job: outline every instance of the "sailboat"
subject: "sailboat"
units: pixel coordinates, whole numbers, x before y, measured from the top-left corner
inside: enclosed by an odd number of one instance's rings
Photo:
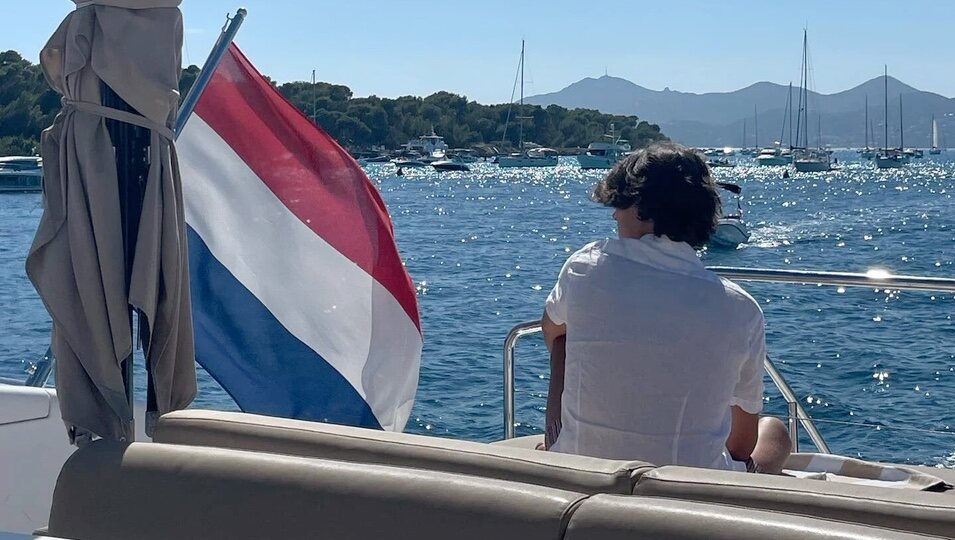
[[[558,159],[553,150],[538,148],[526,150],[523,131],[524,121],[530,117],[523,116],[524,73],[525,46],[523,39],[519,66],[520,72],[520,99],[518,112],[520,124],[519,133],[519,152],[506,156],[498,157],[498,167],[549,167],[557,165]]]
[[[806,30],[804,30],[803,50],[800,87],[799,106],[797,116],[796,144],[793,150],[793,164],[798,172],[825,172],[831,169],[831,157],[829,152],[822,148],[814,149],[809,149],[808,132],[808,84],[809,80],[808,57],[808,43]],[[802,128],[802,135],[798,127]]]
[[[860,152],[861,157],[865,159],[871,159],[875,157],[876,153],[875,149],[869,147],[871,126],[869,117],[868,97],[866,93],[865,100],[865,122],[864,126],[865,134],[865,147]]]
[[[932,121],[932,146],[929,152],[932,155],[938,155],[941,153],[941,149],[939,145],[939,130],[937,121],[933,114]]]
[[[901,94],[900,97],[900,144],[898,148],[889,148],[888,141],[888,94],[887,65],[884,74],[884,92],[885,98],[884,115],[884,146],[879,152],[875,159],[877,169],[883,169],[900,168],[909,162],[909,157],[903,152],[903,140],[902,107]]]
[[[792,85],[790,81],[788,92],[786,106],[784,110],[784,119],[782,125],[780,138],[774,146],[765,148],[760,150],[757,145],[757,154],[756,161],[758,166],[784,166],[792,163],[792,156],[791,152],[792,144]],[[788,122],[790,129],[790,149],[782,149],[782,143]]]

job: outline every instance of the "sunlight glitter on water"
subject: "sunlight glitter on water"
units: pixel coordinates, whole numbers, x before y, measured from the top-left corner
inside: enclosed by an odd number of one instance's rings
[[[439,173],[429,169],[407,169],[400,178],[391,164],[371,164],[367,170],[389,206],[402,255],[416,285],[426,340],[419,389],[409,431],[489,441],[501,437],[501,349],[506,332],[517,323],[540,317],[544,301],[567,255],[590,241],[615,234],[610,211],[588,200],[591,188],[605,171],[581,171],[571,159],[562,158],[557,168],[501,169],[490,163],[475,163],[470,172]],[[892,426],[935,427],[955,425],[955,362],[951,316],[955,302],[952,294],[889,291],[869,289],[742,283],[765,310],[769,351],[812,416],[825,420],[878,423],[879,429],[819,424],[834,451],[878,459],[939,463],[945,455],[955,465],[955,436],[894,432]],[[715,170],[717,178],[742,185],[744,215],[752,231],[751,243],[736,250],[703,252],[704,262],[710,265],[864,272],[873,268],[913,275],[954,277],[955,213],[951,193],[955,180],[955,161],[926,159],[900,171],[875,171],[870,163],[856,162],[854,154],[837,153],[842,170],[816,176],[799,174],[783,180],[782,169],[747,166]],[[38,196],[3,197],[0,205],[0,376],[19,376],[20,361],[45,350],[49,324],[43,308],[23,273],[23,261],[40,213]],[[543,420],[547,380],[547,356],[539,336],[522,340],[518,350],[517,397],[520,434],[539,433]],[[200,406],[229,407],[228,396],[203,374]],[[778,415],[786,409],[778,394],[767,385],[767,411]]]

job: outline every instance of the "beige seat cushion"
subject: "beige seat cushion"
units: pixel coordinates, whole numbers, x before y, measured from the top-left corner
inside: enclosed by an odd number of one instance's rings
[[[492,445],[481,443],[382,431],[221,411],[185,410],[166,414],[158,422],[152,439],[156,442],[241,449],[355,462],[417,468],[508,480],[587,493],[611,493],[630,494],[637,477],[653,465],[637,461],[616,461]]]
[[[858,525],[764,511],[674,500],[612,495],[596,495],[589,498],[573,513],[565,536],[565,540],[686,540],[702,538],[720,540],[796,540],[817,538],[822,539],[913,539],[930,537]]]
[[[778,511],[947,537],[955,537],[955,498],[943,493],[893,489],[766,475],[761,475],[673,466],[666,466],[652,470],[641,476],[633,492],[638,495],[720,503],[752,508]]]
[[[538,445],[544,443],[544,434],[533,435],[518,437],[493,442],[489,444],[497,446],[503,446],[517,448],[532,449],[536,449]]]
[[[572,508],[583,498],[581,494],[532,485],[437,472],[233,450],[135,442],[127,448],[117,443],[98,441],[75,452],[61,471],[54,493],[49,535],[87,540],[201,538],[205,540],[223,539],[310,538],[377,540],[393,538],[482,540],[500,538],[555,540],[562,536]]]

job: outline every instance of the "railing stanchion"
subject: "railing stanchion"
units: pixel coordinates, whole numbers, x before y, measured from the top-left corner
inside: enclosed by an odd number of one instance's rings
[[[798,428],[799,424],[798,403],[794,402],[788,402],[788,409],[789,413],[788,422],[789,433],[791,440],[791,451],[795,453],[799,451],[799,432]]]

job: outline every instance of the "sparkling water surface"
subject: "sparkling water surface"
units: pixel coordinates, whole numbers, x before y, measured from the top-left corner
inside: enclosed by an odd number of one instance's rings
[[[391,164],[372,164],[367,169],[392,212],[399,247],[418,289],[425,343],[417,401],[407,430],[414,432],[485,441],[502,438],[502,345],[508,330],[520,322],[539,318],[547,294],[566,256],[587,242],[616,234],[609,210],[589,201],[588,191],[603,173],[580,170],[572,158],[563,158],[557,168],[503,170],[492,164],[475,163],[470,172],[438,173],[429,169],[407,169],[400,178]],[[955,466],[955,298],[952,294],[800,285],[742,283],[765,310],[769,351],[835,453],[874,459]],[[749,158],[740,158],[740,167],[715,170],[717,177],[743,185],[745,218],[753,234],[750,243],[736,250],[709,251],[702,254],[707,265],[860,272],[876,267],[900,274],[955,277],[955,200],[955,154],[926,157],[901,170],[877,171],[850,152],[837,152],[841,170],[782,179],[782,168],[755,168]],[[23,379],[23,361],[35,359],[47,349],[49,319],[22,266],[41,213],[40,195],[0,195],[0,377]],[[539,335],[522,339],[517,350],[518,434],[539,433],[543,422],[548,373],[546,353]],[[236,406],[208,375],[200,371],[200,394],[195,406],[232,409]],[[785,403],[767,379],[766,407],[770,413],[784,414]]]

